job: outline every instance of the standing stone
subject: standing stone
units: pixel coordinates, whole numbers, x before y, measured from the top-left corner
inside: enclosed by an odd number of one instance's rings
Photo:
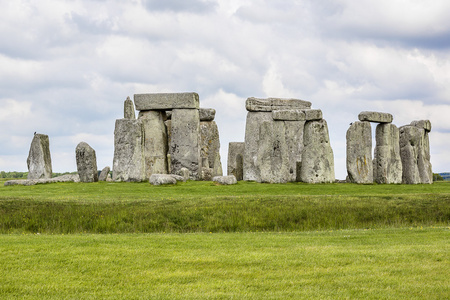
[[[228,150],[227,171],[227,176],[234,175],[237,180],[239,181],[243,180],[243,163],[244,151],[245,143],[241,142],[231,142],[230,141]]]
[[[132,120],[136,119],[135,115],[135,111],[133,102],[128,96],[124,103],[124,118],[127,119],[132,119]]]
[[[27,157],[28,174],[27,178],[31,180],[32,179],[51,178],[52,174],[52,168],[50,151],[49,144],[49,139],[48,135],[42,134],[35,134],[32,141],[29,152],[28,159]]]
[[[115,181],[136,181],[140,182],[145,180],[144,155],[144,128],[141,120],[118,119],[115,124],[114,141],[113,179]]]
[[[272,116],[272,112],[248,112],[247,117],[246,123],[245,138],[245,146],[243,166],[243,180],[248,181],[254,181],[261,182],[260,167],[258,159],[258,153],[259,145],[261,140],[260,133],[260,129],[261,125],[265,122],[273,122]]]
[[[420,179],[422,183],[431,184],[433,181],[433,177],[430,153],[429,133],[431,130],[431,122],[428,120],[418,120],[411,122],[411,125],[420,128],[424,128],[424,133],[421,145],[419,145],[419,149],[418,164]]]
[[[110,168],[109,166],[105,166],[107,167],[103,168],[98,178],[98,181],[106,181],[110,172]]]
[[[176,174],[183,167],[187,168],[191,173],[190,175],[192,180],[197,180],[201,179],[201,170],[200,145],[200,122],[198,109],[172,109],[171,128],[171,140],[169,148],[169,152],[171,159],[171,173]]]
[[[305,123],[304,134],[303,136],[304,140],[304,144],[300,174],[301,181],[309,183],[329,183],[334,182],[335,178],[334,167],[334,158],[332,149],[330,144],[328,128],[326,121],[322,119],[319,121],[309,121]]]
[[[352,123],[346,134],[347,153],[346,163],[347,167],[348,179],[349,182],[366,184],[369,183],[373,183],[372,147],[372,135],[370,122],[361,122],[357,121]]]
[[[77,169],[81,182],[98,182],[98,175],[96,157],[95,150],[86,143],[81,141],[76,148],[76,155]]]
[[[164,111],[140,111],[138,119],[142,121],[144,132],[144,153],[145,175],[145,179],[149,179],[152,174],[168,174],[167,157],[168,148],[166,127],[164,123]]]
[[[377,125],[376,130],[376,140],[374,172],[374,177],[376,182],[381,184],[384,183],[388,184],[395,183],[402,183],[402,164],[400,154],[399,133],[399,129],[394,124],[388,123],[382,123]]]
[[[287,146],[288,156],[288,165],[289,177],[288,181],[293,182],[298,181],[300,171],[299,166],[301,166],[303,146],[303,138],[305,121],[278,121],[283,123],[285,130],[285,137]]]
[[[257,156],[257,164],[259,165],[260,173],[260,178],[259,182],[276,183],[285,183],[289,181],[289,162],[288,147],[286,141],[286,130],[284,122],[276,121],[267,121],[260,124],[260,129],[259,136],[260,138]]]
[[[402,163],[402,182],[406,184],[417,184],[421,183],[418,165],[419,150],[419,146],[422,142],[424,134],[424,129],[415,126],[407,125],[399,128],[400,134],[400,152]]]
[[[208,122],[200,121],[201,149],[200,154],[202,159],[203,164],[203,168],[207,168],[211,169],[211,178],[217,176],[222,176],[223,173],[220,155],[220,147],[219,132],[218,127],[215,121],[206,121]],[[205,178],[202,179],[206,180]]]

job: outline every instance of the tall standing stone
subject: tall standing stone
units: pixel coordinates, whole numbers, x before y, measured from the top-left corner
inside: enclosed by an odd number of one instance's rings
[[[346,134],[347,156],[346,161],[348,177],[348,181],[355,183],[361,183],[365,184],[369,183],[373,183],[372,147],[372,135],[370,122],[365,121],[363,122],[358,121],[352,123]]]
[[[51,178],[52,174],[52,168],[50,151],[49,144],[49,139],[48,135],[42,134],[35,134],[32,141],[29,152],[28,159],[27,157],[28,174],[27,178],[32,179]]]
[[[285,135],[287,147],[289,164],[288,169],[289,173],[289,177],[288,181],[293,182],[298,181],[299,179],[300,168],[302,160],[303,144],[303,138],[305,121],[281,121],[284,123],[285,131]]]
[[[202,169],[200,154],[200,122],[198,109],[172,109],[171,126],[171,134],[169,152],[171,159],[171,173],[176,174],[184,167],[188,169],[191,173],[190,175],[192,180],[197,180],[201,179],[201,167]]]
[[[243,179],[243,163],[244,151],[245,143],[241,142],[231,142],[230,141],[228,150],[227,171],[227,176],[234,175],[238,181],[244,180]]]
[[[419,171],[418,162],[420,148],[424,134],[424,129],[415,126],[407,125],[399,128],[400,134],[400,152],[402,163],[402,182],[406,184],[417,184],[421,183]]]
[[[144,153],[145,175],[145,180],[149,179],[152,174],[168,174],[167,155],[168,148],[166,127],[164,123],[164,111],[140,111],[138,119],[142,122],[144,131]]]
[[[141,120],[119,119],[115,122],[114,143],[113,177],[113,181],[136,181],[140,182],[145,180],[144,148],[144,128]]]
[[[304,140],[304,144],[300,174],[301,181],[309,183],[327,183],[334,182],[335,178],[334,167],[334,158],[332,149],[330,144],[328,128],[326,121],[322,119],[319,121],[309,121],[305,123],[304,134],[303,136]]]
[[[86,143],[81,141],[76,148],[76,155],[77,169],[79,177],[81,182],[98,182],[98,174],[96,156],[95,150]]]
[[[223,173],[220,155],[220,147],[219,132],[218,127],[215,121],[200,121],[201,149],[200,153],[202,160],[206,162],[203,166],[203,168],[209,168],[211,171],[211,177],[219,176],[223,176]]]
[[[431,130],[431,122],[428,120],[419,120],[411,122],[411,125],[419,128],[423,130],[423,135],[422,142],[419,146],[418,164],[419,172],[421,183],[431,184],[433,181],[433,177],[430,153],[429,133]]]
[[[132,119],[132,120],[136,119],[134,105],[132,100],[131,100],[128,96],[124,103],[124,118],[127,119]]]
[[[377,168],[374,172],[376,182],[381,184],[402,183],[402,165],[400,153],[399,134],[399,129],[394,124],[388,123],[382,123],[377,125],[376,130],[376,137],[375,160],[374,168]]]

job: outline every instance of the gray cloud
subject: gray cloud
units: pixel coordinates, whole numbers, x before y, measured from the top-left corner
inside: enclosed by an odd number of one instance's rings
[[[179,12],[200,13],[204,13],[212,11],[216,8],[216,3],[212,1],[204,0],[192,0],[188,1],[180,0],[143,0],[143,6],[151,12],[158,11]]]

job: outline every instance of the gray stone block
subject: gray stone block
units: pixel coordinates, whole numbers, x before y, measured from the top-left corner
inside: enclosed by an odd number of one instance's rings
[[[196,93],[155,93],[153,94],[134,94],[134,100],[136,109],[140,111],[145,110],[159,110],[182,109],[199,109],[199,95]]]
[[[177,184],[177,180],[170,174],[152,174],[149,179],[150,184],[155,185]]]
[[[311,102],[297,99],[290,99],[272,98],[262,99],[251,97],[246,100],[246,109],[251,112],[271,112],[275,110],[296,109],[306,109],[311,108]]]
[[[372,145],[372,134],[370,122],[361,122],[357,121],[352,123],[346,134],[346,142],[347,148],[346,153],[347,155],[346,162],[348,177],[347,176],[349,182],[366,184],[369,183],[373,183]]]
[[[132,120],[136,119],[134,105],[132,100],[131,100],[128,96],[124,103],[124,118],[127,119],[132,119]]]
[[[326,121],[322,119],[319,121],[309,121],[305,123],[303,139],[304,139],[304,145],[300,173],[300,177],[301,181],[309,183],[331,183],[335,181],[334,164],[334,158],[332,149],[330,143],[328,129]]]
[[[106,181],[110,172],[110,168],[109,166],[105,166],[107,167],[103,168],[98,178],[98,181]]]
[[[201,180],[201,167],[202,169],[200,154],[200,122],[198,109],[174,109],[172,113],[171,124],[171,128],[169,152],[171,160],[171,173],[176,174],[183,167],[187,168],[190,172],[191,179],[196,180]]]
[[[35,134],[31,143],[28,158],[27,157],[28,174],[27,178],[30,179],[51,178],[52,174],[52,167],[50,151],[49,144],[49,139],[48,135],[42,134]]]
[[[322,111],[319,109],[310,109],[308,110],[304,110],[305,114],[305,120],[308,121],[321,120],[323,117]]]
[[[239,181],[243,180],[243,162],[245,143],[243,142],[230,142],[229,145],[228,151],[227,170],[227,174],[228,176],[233,175]]]
[[[272,111],[272,116],[273,120],[286,121],[305,121],[306,117],[305,110],[297,109],[289,109],[285,110],[276,110]]]
[[[415,126],[407,125],[399,128],[400,134],[400,152],[402,163],[402,182],[406,184],[417,184],[421,183],[418,165],[419,150],[419,146],[422,142],[424,134],[424,129]]]
[[[230,175],[228,176],[219,176],[213,177],[213,181],[223,185],[230,185],[237,184],[237,180],[234,175]]]
[[[144,148],[144,128],[141,120],[118,119],[115,124],[114,139],[113,179],[115,181],[135,181],[139,182],[145,180]]]
[[[98,182],[98,174],[96,156],[95,150],[86,143],[81,141],[76,148],[76,155],[77,169],[79,177],[81,182]]]
[[[202,164],[204,168],[208,168],[211,169],[211,176],[222,176],[223,173],[220,155],[220,146],[219,131],[216,122],[212,121],[206,122],[200,122],[201,149],[200,154],[202,159],[202,163],[204,161],[206,162]],[[202,179],[206,180],[205,178]]]
[[[358,115],[358,119],[361,121],[375,122],[378,123],[390,123],[393,121],[393,117],[391,114],[387,113],[379,112],[367,111],[363,111]]]
[[[430,132],[432,127],[431,124],[432,123],[428,120],[414,120],[416,121],[412,121],[410,125],[415,126],[421,128],[423,128],[425,131]]]
[[[200,120],[201,122],[208,121],[213,121],[215,117],[216,111],[215,109],[209,108],[200,108],[199,110],[199,114]]]
[[[168,146],[168,141],[166,129],[166,125],[164,123],[164,117],[165,113],[162,111],[140,111],[138,119],[142,122],[144,131],[144,153],[145,175],[145,179],[149,179],[152,174],[167,174],[168,172],[167,158]]]
[[[305,121],[284,121],[285,135],[286,142],[288,154],[288,166],[289,174],[288,181],[292,182],[299,181],[299,165],[301,165],[302,158],[303,144],[303,138]]]
[[[381,124],[378,124],[376,128],[376,142],[374,164],[374,181],[381,184],[383,183],[390,184],[397,184],[402,182],[402,165],[400,153],[399,130],[394,124],[388,123]]]

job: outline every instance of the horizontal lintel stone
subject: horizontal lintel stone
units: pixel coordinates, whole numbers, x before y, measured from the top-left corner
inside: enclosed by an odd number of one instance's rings
[[[247,111],[260,112],[270,112],[275,110],[296,109],[307,109],[311,108],[311,102],[303,100],[295,99],[290,99],[272,98],[262,99],[251,97],[246,100],[246,107]]]
[[[416,120],[411,122],[411,125],[414,126],[421,128],[429,132],[431,131],[431,122],[428,120]]]
[[[358,115],[358,119],[361,121],[375,122],[378,123],[390,123],[394,120],[392,114],[380,112],[367,111],[363,111]]]
[[[183,109],[199,109],[199,94],[192,92],[187,93],[161,93],[139,94],[134,94],[134,99],[136,110],[142,111],[143,110],[160,110]]]
[[[304,109],[300,110],[296,109],[287,109],[285,110],[276,110],[272,112],[272,116],[274,120],[291,121],[305,121],[320,120],[323,118],[321,109]]]
[[[215,117],[216,111],[215,109],[209,108],[201,108],[200,107],[199,112],[200,121],[213,121]]]

